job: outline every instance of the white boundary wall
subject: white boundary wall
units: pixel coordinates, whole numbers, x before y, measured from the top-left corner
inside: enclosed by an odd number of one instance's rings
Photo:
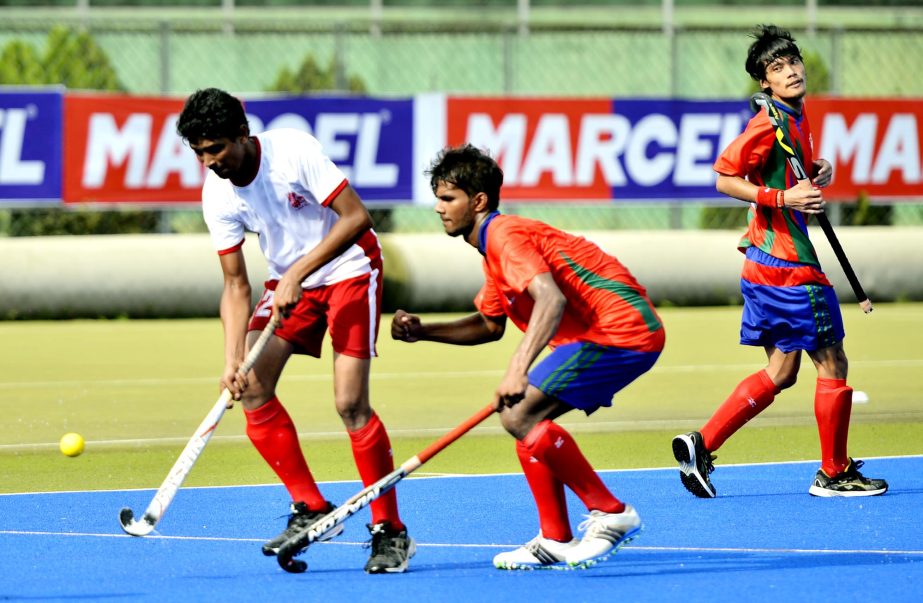
[[[217,316],[222,281],[218,260],[207,235],[111,235],[99,236],[0,238],[0,318],[63,318],[114,316],[147,317]],[[742,255],[735,250],[740,231],[592,231],[581,233],[621,259],[647,288],[655,302],[682,305],[719,305],[737,302]],[[398,307],[411,311],[452,311],[473,309],[472,301],[482,281],[479,253],[462,241],[439,234],[382,234],[385,262],[385,310]],[[923,300],[923,228],[843,228],[837,231],[857,274],[873,301]],[[844,303],[855,299],[821,231],[812,232],[823,265]],[[255,296],[260,295],[267,270],[256,240],[251,236],[244,247]]]

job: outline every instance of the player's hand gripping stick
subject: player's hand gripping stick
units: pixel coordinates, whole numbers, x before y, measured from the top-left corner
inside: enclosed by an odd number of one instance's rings
[[[811,180],[795,151],[794,147],[782,126],[782,118],[777,108],[769,95],[763,92],[751,95],[750,102],[751,111],[758,112],[762,107],[766,111],[771,124],[774,129],[777,143],[784,153],[797,180]],[[873,311],[872,303],[860,283],[825,213],[818,213],[816,218],[831,246],[858,301],[861,309],[867,314]]]

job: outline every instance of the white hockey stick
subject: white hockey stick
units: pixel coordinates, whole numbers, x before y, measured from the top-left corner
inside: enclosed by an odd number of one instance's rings
[[[217,401],[192,436],[156,493],[140,520],[135,520],[133,510],[127,507],[121,509],[119,516],[122,529],[128,534],[134,536],[145,536],[153,531],[206,446],[226,410],[227,406],[231,399],[231,392],[225,387]],[[280,323],[274,316],[264,329],[239,368],[240,373],[245,374],[250,371],[272,335]]]

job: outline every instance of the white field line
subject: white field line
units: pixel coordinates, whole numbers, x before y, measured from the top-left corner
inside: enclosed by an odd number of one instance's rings
[[[141,379],[21,382],[0,382],[0,391],[7,390],[47,388],[82,388],[140,386],[160,387],[173,385],[213,383],[215,378],[173,378],[169,379]],[[660,419],[611,421],[596,421],[591,424],[560,422],[565,428],[580,432],[612,430],[646,430],[680,428],[687,424],[695,426],[702,421],[698,419],[685,419],[679,417],[667,420]],[[449,371],[380,373],[372,372],[372,380],[418,379],[426,378],[467,379],[474,377],[502,377],[503,370],[480,370],[476,371]],[[140,446],[184,444],[190,437],[176,436],[172,437],[96,440],[87,443],[103,447],[132,445]],[[654,366],[653,373],[689,373],[703,371],[738,371],[752,369],[754,365],[748,364]],[[912,367],[923,366],[923,359],[850,361],[852,367]],[[412,437],[417,436],[440,435],[452,427],[389,429],[391,435]],[[0,451],[29,451],[57,449],[57,441],[25,444],[0,444]],[[293,375],[284,377],[287,382],[331,382],[331,374],[315,375]],[[765,417],[760,419],[763,425],[787,425],[801,422],[801,417]],[[344,431],[324,431],[299,432],[300,437],[335,438],[346,438]],[[212,437],[216,441],[245,441],[246,435],[216,435]],[[504,433],[501,427],[481,426],[475,429],[480,433],[491,434]],[[876,414],[881,419],[906,419],[906,414],[900,413]]]
[[[632,545],[619,550],[619,556],[632,552],[666,552],[763,554],[794,554],[864,555],[887,556],[923,556],[923,550],[834,549],[807,549],[756,547],[702,547],[640,546]],[[0,535],[101,538],[136,538],[125,534],[34,531],[0,530]],[[189,541],[206,542],[231,542],[250,543],[263,542],[266,538],[242,538],[187,536],[170,536],[154,534],[144,537],[149,540]],[[503,549],[515,546],[515,544],[493,544],[425,543],[417,542],[417,547],[440,548],[472,548]],[[315,543],[326,546],[362,546],[364,542],[337,541],[331,542]]]
[[[421,471],[416,471],[405,479],[412,480],[427,479],[462,479],[508,477],[520,477],[522,472],[492,473],[436,473]],[[153,487],[145,488],[123,488],[96,490],[43,491],[8,493],[0,493],[0,497],[13,497],[52,494],[69,494],[93,492],[149,492],[157,489]],[[767,461],[744,463],[729,463],[721,467],[751,467],[789,465],[816,465],[816,459],[804,460]],[[646,472],[676,472],[676,465],[664,467],[647,467],[616,469],[598,469],[597,474],[612,474]],[[260,484],[203,486],[186,486],[182,488],[194,490],[241,488],[278,488],[282,485],[278,483]],[[889,455],[887,456],[865,456],[864,460],[923,459],[923,455]],[[341,484],[358,483],[358,480],[328,480],[317,482],[321,484]]]
[[[128,386],[166,386],[217,383],[217,376],[207,377],[177,378],[149,378],[102,380],[20,381],[0,382],[0,390],[51,388],[123,387]],[[503,369],[456,371],[394,372],[389,373],[372,371],[370,379],[384,381],[428,378],[449,379],[469,379],[475,377],[501,377],[504,373]],[[738,371],[752,369],[760,364],[756,363],[734,364],[657,365],[652,369],[651,373],[681,373]],[[850,360],[850,367],[885,367],[902,368],[923,366],[923,359],[893,359],[891,360]],[[333,377],[328,373],[311,375],[287,374],[282,378],[287,382],[329,382]]]
[[[703,420],[677,417],[672,419],[638,419],[618,421],[595,421],[591,423],[572,423],[565,421],[557,421],[561,426],[574,433],[588,433],[606,431],[645,431],[663,429],[671,429],[679,430],[696,428]],[[191,436],[185,437],[178,436],[150,438],[87,440],[86,445],[93,448],[120,447],[130,446],[140,448],[167,445],[181,445],[189,441]],[[799,416],[759,417],[759,426],[785,426],[815,424],[813,415]],[[387,429],[390,436],[405,437],[439,436],[451,430],[452,426],[431,428]],[[40,443],[0,444],[0,451],[19,452],[54,450],[59,447],[59,442],[42,442]],[[343,439],[347,437],[345,430],[336,431],[299,431],[299,438],[336,439]],[[917,420],[922,416],[918,413],[876,413],[874,417],[878,420]],[[216,442],[248,442],[246,434],[225,435],[215,434],[211,439]],[[482,426],[473,429],[472,433],[487,435],[494,435],[506,433],[501,426]]]

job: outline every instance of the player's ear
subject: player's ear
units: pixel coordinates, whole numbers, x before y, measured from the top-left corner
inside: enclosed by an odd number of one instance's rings
[[[479,192],[474,196],[472,200],[475,211],[480,212],[489,210],[489,202],[488,195],[484,192]]]
[[[244,138],[248,138],[250,134],[248,124],[245,123],[240,126],[240,137]]]

